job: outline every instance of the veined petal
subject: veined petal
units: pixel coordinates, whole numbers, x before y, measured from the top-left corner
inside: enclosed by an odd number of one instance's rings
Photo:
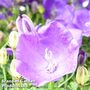
[[[59,12],[61,14],[63,11],[64,6],[66,5],[68,0],[43,0],[43,5],[45,9],[44,16],[46,19],[49,18],[55,18]]]
[[[77,27],[77,28],[81,29],[81,30],[83,33],[83,35],[88,37],[89,35],[90,37],[90,11],[86,9],[81,9],[79,10],[78,10],[75,12],[75,16],[73,22]]]
[[[14,2],[13,0],[0,0],[0,5],[6,8],[11,8],[9,7],[13,6]]]
[[[57,21],[54,21],[47,24],[41,28],[39,28],[38,33],[37,31],[34,35],[31,31],[31,34],[21,34],[19,38],[19,42],[16,51],[16,57],[19,62],[21,62],[16,69],[18,73],[20,73],[25,79],[29,80],[34,84],[32,85],[41,86],[46,83],[57,80],[66,74],[74,72],[76,68],[77,64],[77,58],[79,50],[80,45],[79,47],[78,42],[76,47],[73,46],[74,43],[73,40],[76,42],[77,42],[77,40],[73,38],[73,37],[69,30],[64,27],[61,23]],[[69,51],[69,47],[70,49],[72,51]]]
[[[25,15],[22,15],[18,17],[16,21],[16,25],[18,29],[19,32],[22,33],[28,33],[35,30],[34,24],[32,22],[29,17]]]

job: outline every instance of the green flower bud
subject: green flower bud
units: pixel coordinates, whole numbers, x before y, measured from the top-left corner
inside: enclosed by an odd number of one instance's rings
[[[42,5],[38,5],[38,10],[42,15],[44,12],[44,7]]]
[[[12,77],[19,78],[22,76],[16,71],[15,60],[16,59],[13,59],[10,65],[10,75],[11,73]]]
[[[84,66],[80,66],[77,68],[76,79],[77,83],[83,86],[85,83],[86,81],[87,83],[88,77],[88,71]]]
[[[18,41],[18,32],[16,31],[12,31],[9,36],[9,46],[14,49],[16,48]]]
[[[1,48],[0,51],[0,64],[3,65],[7,63],[7,52],[5,48]]]

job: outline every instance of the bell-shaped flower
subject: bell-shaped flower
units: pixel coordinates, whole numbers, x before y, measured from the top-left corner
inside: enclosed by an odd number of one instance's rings
[[[81,31],[76,29],[74,30],[68,29],[60,22],[58,20],[52,21],[41,27],[37,30],[35,30],[34,26],[30,19],[28,21],[28,17],[26,15],[22,15],[21,17],[20,15],[16,21],[16,24],[18,28],[19,33],[20,31],[19,37],[19,41],[16,50],[16,62],[19,62],[16,69],[17,72],[26,79],[30,81],[31,81],[32,84],[36,86],[41,86],[49,82],[54,81],[59,79],[63,76],[67,74],[71,73],[75,71],[77,66],[77,59],[81,42],[81,37],[82,33]],[[74,31],[76,32],[73,32]]]
[[[15,0],[0,0],[0,6],[2,6],[6,8],[10,8],[12,5],[13,7],[14,1]]]
[[[44,16],[46,19],[49,18],[54,18],[58,15],[57,14],[61,12],[62,13],[65,5],[66,5],[68,0],[43,0],[43,6],[45,10],[44,15]]]

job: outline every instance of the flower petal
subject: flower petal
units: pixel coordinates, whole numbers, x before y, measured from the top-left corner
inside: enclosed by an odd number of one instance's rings
[[[73,22],[77,27],[77,28],[81,29],[81,30],[83,33],[83,35],[88,37],[89,35],[90,37],[90,11],[89,11],[86,9],[80,9],[82,10],[77,10],[75,13],[75,17],[73,21]]]
[[[17,68],[17,72],[19,72],[22,76],[28,80],[29,80],[34,84],[32,85],[41,86],[44,84],[48,82],[53,81],[58,79],[66,74],[74,72],[76,68],[77,64],[77,58],[79,50],[79,46],[77,45],[76,47],[72,47],[72,42],[73,38],[71,33],[60,23],[56,21],[53,22],[49,23],[44,26],[38,30],[39,31],[34,34],[24,34],[20,35],[19,41],[16,52],[16,58],[21,62],[18,66]],[[71,51],[69,51],[69,47],[71,44]]]
[[[16,21],[16,25],[18,29],[19,32],[22,33],[28,33],[35,30],[35,28],[32,22],[29,18],[28,16],[24,15],[20,16],[22,17],[19,16]]]

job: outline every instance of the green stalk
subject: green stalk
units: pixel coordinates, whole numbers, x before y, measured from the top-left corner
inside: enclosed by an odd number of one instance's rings
[[[64,85],[64,89],[66,90],[67,86],[67,84],[68,80]],[[65,80],[69,79],[68,78],[68,75],[66,75]]]
[[[30,15],[30,12],[29,5],[26,5],[26,11],[27,15]]]
[[[80,90],[83,90],[83,87],[81,85]]]
[[[3,72],[4,80],[6,84],[7,77],[6,79],[6,74],[5,67],[3,65],[1,67]],[[7,87],[5,87],[5,90],[7,90]]]
[[[54,82],[50,82],[49,84],[48,82],[48,90],[54,90]]]
[[[8,40],[3,46],[2,48],[5,48],[8,44]]]
[[[62,86],[66,83],[73,77],[74,73],[73,72],[69,78],[68,78],[57,87],[60,87]]]
[[[36,14],[35,24],[37,25],[39,21],[39,13]]]
[[[58,86],[55,90],[61,90]]]

